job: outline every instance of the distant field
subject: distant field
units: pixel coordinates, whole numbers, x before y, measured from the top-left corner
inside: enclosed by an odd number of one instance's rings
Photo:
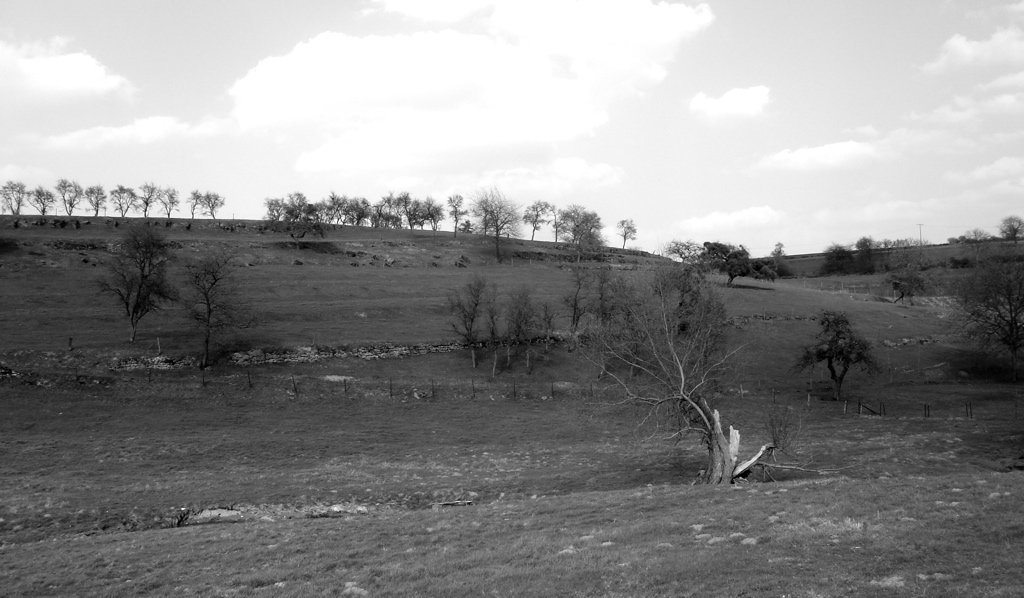
[[[981,355],[957,336],[949,304],[933,298],[908,307],[850,289],[882,282],[880,277],[790,280],[773,284],[740,278],[732,288],[717,280],[730,317],[730,345],[739,349],[717,402],[725,423],[741,430],[743,457],[768,441],[768,414],[783,415],[800,431],[794,449],[779,462],[794,465],[725,489],[689,486],[704,459],[695,437],[672,443],[588,362],[562,345],[535,346],[531,360],[500,352],[496,377],[490,353],[474,371],[466,351],[367,361],[354,358],[238,367],[223,356],[211,370],[110,370],[114,356],[157,356],[195,354],[196,339],[173,310],[142,320],[139,343],[129,346],[125,322],[92,286],[119,231],[104,225],[90,229],[0,229],[0,301],[0,365],[0,426],[0,595],[385,596],[1020,596],[1019,570],[1024,563],[1024,405],[1000,362]],[[540,300],[557,302],[567,288],[571,251],[549,244],[512,245],[523,256],[506,265],[494,264],[489,241],[420,231],[332,230],[323,246],[294,245],[289,238],[198,226],[187,232],[178,220],[168,233],[184,255],[223,245],[239,251],[237,272],[247,296],[264,315],[263,326],[230,339],[225,350],[448,341],[451,337],[445,306],[447,292],[479,273],[506,289],[528,284]],[[801,348],[812,341],[821,309],[842,309],[874,344],[882,372],[851,371],[843,391],[849,403],[828,402],[831,387],[823,368],[797,373],[791,368]],[[609,252],[599,264],[628,268],[653,258]],[[470,267],[453,265],[464,254]]]

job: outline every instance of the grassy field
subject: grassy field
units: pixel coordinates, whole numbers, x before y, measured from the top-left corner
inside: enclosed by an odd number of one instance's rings
[[[194,337],[172,311],[142,321],[141,341],[129,348],[125,322],[90,289],[117,232],[34,228],[1,233],[0,286],[0,379],[0,594],[15,596],[525,596],[1021,596],[1024,559],[1024,406],[996,363],[977,355],[956,336],[949,308],[939,297],[912,307],[814,285],[749,282],[721,289],[731,317],[730,343],[741,348],[717,402],[725,420],[743,433],[743,456],[768,440],[768,416],[785,417],[799,434],[783,463],[801,466],[721,489],[690,485],[704,457],[694,437],[673,445],[587,363],[561,346],[538,348],[529,368],[520,356],[492,377],[489,364],[474,370],[464,350],[398,359],[338,359],[241,367],[224,358],[211,370],[109,369],[114,356],[156,357],[156,337],[165,356],[195,353]],[[283,238],[197,227],[187,232],[174,227],[169,234],[188,252],[218,244],[248,249],[237,268],[249,298],[267,315],[263,328],[232,341],[234,348],[450,341],[444,307],[447,291],[479,272],[506,289],[528,283],[543,300],[555,301],[568,286],[561,250],[544,244],[518,246],[523,263],[495,265],[485,239],[450,247],[451,237],[345,229],[327,238],[336,254],[290,245]],[[796,374],[789,368],[817,330],[813,316],[825,308],[846,310],[857,328],[874,341],[883,372],[849,374],[846,404],[828,401],[829,383],[820,369]],[[371,264],[386,249],[398,265]],[[463,254],[471,261],[467,269],[452,265]]]

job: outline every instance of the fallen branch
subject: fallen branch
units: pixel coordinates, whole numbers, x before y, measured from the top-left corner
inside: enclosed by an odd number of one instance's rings
[[[432,503],[431,507],[437,507],[460,506],[470,506],[474,504],[472,500],[454,500],[456,501],[451,501],[435,503]]]

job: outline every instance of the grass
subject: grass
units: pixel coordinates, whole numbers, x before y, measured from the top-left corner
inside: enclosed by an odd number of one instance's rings
[[[520,356],[491,378],[489,356],[473,371],[465,351],[369,362],[355,358],[244,367],[223,360],[213,369],[110,371],[113,356],[155,356],[157,334],[164,354],[189,355],[194,340],[171,312],[142,321],[146,340],[128,348],[111,307],[69,295],[68,288],[85,288],[97,270],[78,258],[103,261],[106,251],[53,246],[83,232],[33,227],[1,254],[0,361],[25,375],[0,379],[0,592],[5,595],[388,596],[1003,596],[1020,595],[1024,438],[1015,388],[988,377],[988,365],[957,338],[942,303],[905,307],[842,292],[741,280],[722,292],[732,319],[731,345],[743,347],[717,404],[726,423],[742,431],[744,456],[769,440],[764,422],[782,411],[801,420],[801,431],[784,461],[834,473],[774,469],[775,483],[748,482],[724,489],[689,486],[704,458],[693,437],[673,445],[574,354],[538,347],[531,369]],[[485,266],[486,242],[450,247],[429,233],[347,231],[330,252],[299,249],[257,236],[195,226],[191,232],[170,229],[184,248],[255,244],[240,271],[249,297],[271,316],[259,334],[234,341],[239,348],[448,340],[443,304],[448,288],[479,272],[507,288],[528,283],[549,300],[558,298],[566,278],[557,261]],[[817,329],[812,317],[822,309],[843,309],[875,344],[885,371],[873,376],[854,370],[846,382],[849,404],[821,401],[831,393],[821,368],[795,375],[789,364]],[[386,242],[398,260],[457,251],[473,260],[468,270],[418,263],[407,268],[348,266],[350,243]],[[542,251],[561,251],[541,244],[518,249],[536,260]],[[856,414],[858,402],[885,413],[885,417]],[[116,233],[101,229],[96,247]],[[226,514],[219,522],[208,515],[216,507]]]

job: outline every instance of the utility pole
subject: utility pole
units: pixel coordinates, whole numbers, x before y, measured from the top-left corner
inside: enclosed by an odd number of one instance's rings
[[[922,230],[923,224],[918,224],[919,228],[919,246],[923,248],[923,234]]]

